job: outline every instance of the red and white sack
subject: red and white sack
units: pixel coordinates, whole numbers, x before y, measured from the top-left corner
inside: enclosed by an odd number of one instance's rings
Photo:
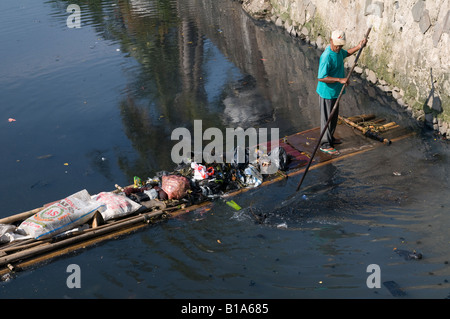
[[[167,194],[169,199],[180,199],[186,196],[187,192],[190,188],[190,184],[189,179],[183,176],[175,175],[163,175],[162,178],[162,182],[161,187]]]
[[[28,218],[19,225],[18,229],[25,231],[25,233],[36,239],[42,239],[49,238],[70,229],[75,228],[85,223],[90,219],[91,219],[97,210],[101,212],[105,209],[104,205],[91,199],[91,197],[85,189],[64,199],[54,203]]]
[[[116,218],[128,215],[133,213],[139,209],[141,205],[128,198],[128,197],[110,192],[102,192],[91,197],[98,202],[102,204],[106,205],[106,210],[100,213],[105,221]]]

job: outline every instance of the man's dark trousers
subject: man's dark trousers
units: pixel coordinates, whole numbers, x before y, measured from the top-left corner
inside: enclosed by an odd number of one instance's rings
[[[334,138],[333,137],[338,121],[339,107],[337,104],[335,112],[325,132],[321,141],[321,147],[327,149],[325,148],[330,148],[334,147],[333,142]],[[325,99],[319,96],[319,101],[321,112],[321,132],[322,132],[330,116],[333,107],[338,99]]]

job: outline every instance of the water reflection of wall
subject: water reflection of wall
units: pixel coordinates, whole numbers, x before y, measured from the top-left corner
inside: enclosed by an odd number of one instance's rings
[[[319,55],[318,51],[309,46],[303,45],[268,25],[258,23],[244,13],[238,3],[230,1],[217,1],[195,0],[203,11],[198,17],[199,28],[216,44],[223,53],[245,73],[254,78],[255,88],[243,90],[241,94],[234,92],[227,97],[226,101],[232,99],[236,109],[248,108],[247,112],[254,112],[258,110],[258,104],[263,115],[260,120],[267,122],[268,118],[267,114],[270,113],[275,125],[282,127],[294,127],[299,128],[299,123],[305,129],[317,124],[317,96],[315,92],[317,63]],[[250,102],[252,106],[243,104]],[[218,34],[217,29],[223,31]],[[239,99],[240,104],[236,103]]]

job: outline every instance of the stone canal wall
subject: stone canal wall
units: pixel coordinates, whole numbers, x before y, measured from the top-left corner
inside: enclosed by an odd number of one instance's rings
[[[444,135],[450,137],[450,9],[449,0],[330,0],[245,0],[241,2],[244,10],[254,18],[270,21],[283,28],[292,36],[299,37],[321,49],[327,47],[332,29],[341,29],[346,32],[348,47],[355,45],[362,39],[369,26],[372,26],[368,45],[363,51],[355,71],[379,88],[379,94],[391,94],[405,110],[415,118]],[[354,61],[350,60],[347,66],[352,66]]]

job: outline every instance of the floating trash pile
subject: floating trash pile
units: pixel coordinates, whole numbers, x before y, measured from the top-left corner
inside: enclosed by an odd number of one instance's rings
[[[282,148],[277,148],[275,158],[260,153],[253,162],[249,162],[246,155],[243,163],[236,161],[228,164],[220,163],[196,163],[191,160],[187,160],[177,166],[173,172],[160,171],[153,177],[143,180],[135,175],[132,185],[124,187],[115,184],[117,190],[91,195],[85,189],[60,200],[46,205],[23,219],[7,219],[0,223],[0,242],[7,243],[14,241],[31,239],[38,240],[44,240],[73,233],[74,230],[81,231],[87,228],[95,228],[99,226],[135,213],[186,207],[219,198],[228,192],[248,187],[257,187],[263,183],[263,176],[272,176],[264,173],[264,168],[268,166],[268,160],[272,160],[278,170],[276,174],[282,174],[281,169],[287,168],[288,157]],[[227,204],[237,210],[242,209],[234,202],[230,200]],[[244,152],[248,156],[248,148]]]

